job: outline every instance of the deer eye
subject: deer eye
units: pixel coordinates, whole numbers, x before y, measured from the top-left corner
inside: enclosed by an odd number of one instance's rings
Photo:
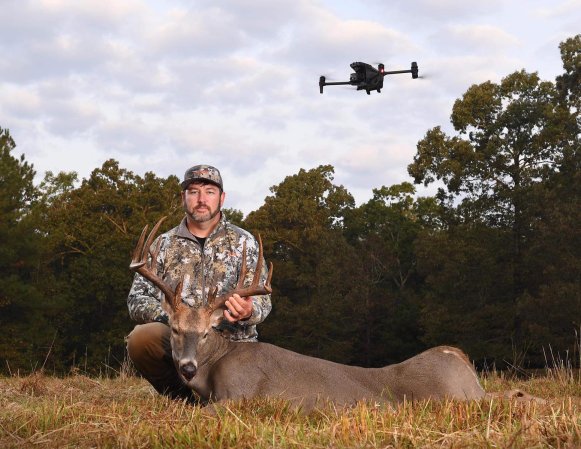
[[[178,335],[178,329],[176,327],[172,327],[171,330],[172,334],[174,335]]]

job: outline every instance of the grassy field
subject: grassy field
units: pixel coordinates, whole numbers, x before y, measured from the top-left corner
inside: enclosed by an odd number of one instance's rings
[[[547,399],[547,404],[519,403],[503,400],[404,403],[394,408],[363,403],[348,409],[338,410],[329,408],[304,415],[292,409],[282,400],[264,399],[227,403],[213,416],[198,408],[158,396],[146,382],[136,377],[124,375],[113,377],[92,378],[79,374],[58,378],[39,373],[25,377],[15,376],[0,378],[0,448],[295,448],[572,448],[581,448],[581,382],[578,374],[565,371],[553,371],[542,377],[514,382],[497,375],[488,375],[482,380],[487,392],[518,388]]]

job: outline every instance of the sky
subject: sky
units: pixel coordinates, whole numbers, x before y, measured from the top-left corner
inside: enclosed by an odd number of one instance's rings
[[[301,170],[329,164],[335,168],[334,184],[343,185],[360,204],[372,197],[372,189],[408,181],[407,165],[413,161],[417,144],[429,129],[439,126],[452,135],[450,116],[454,102],[472,85],[500,79],[522,68],[550,81],[563,72],[558,43],[581,32],[581,0],[359,0],[0,0],[0,128],[8,129],[18,145],[12,156],[24,155],[37,171],[36,183],[48,172],[76,172],[81,180],[109,159],[140,176],[150,171],[163,178],[173,174],[181,178],[188,167],[201,163],[214,165],[221,170],[227,195],[225,206],[241,210],[245,215],[262,205],[271,188]],[[418,62],[420,79],[403,74],[386,77],[381,94],[353,90],[351,86],[329,86],[321,96],[317,83],[321,74],[331,81],[348,81],[353,61],[385,64],[386,70],[407,70],[413,61]],[[432,193],[418,185],[418,195]]]

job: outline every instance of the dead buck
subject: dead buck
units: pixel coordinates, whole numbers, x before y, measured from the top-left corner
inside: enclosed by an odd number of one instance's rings
[[[247,288],[242,285],[246,272],[246,249],[244,245],[240,278],[236,289],[216,298],[217,288],[210,292],[207,306],[191,307],[181,301],[182,282],[172,289],[154,270],[160,242],[152,252],[151,247],[163,218],[155,226],[145,241],[147,225],[143,231],[134,252],[130,267],[160,288],[164,295],[162,306],[169,316],[173,360],[182,382],[196,392],[204,402],[259,397],[281,397],[306,410],[328,401],[341,405],[349,405],[361,401],[392,403],[408,400],[435,399],[455,399],[468,400],[485,398],[486,394],[480,384],[475,370],[468,358],[460,349],[446,346],[435,347],[400,363],[380,368],[366,368],[345,365],[304,355],[263,342],[239,343],[229,340],[227,333],[215,330],[222,319],[226,299],[236,292],[243,297],[271,293],[272,263],[267,281],[259,286],[263,257],[263,249],[260,237],[258,263],[252,283]],[[519,391],[513,391],[502,395],[523,398],[533,398]]]

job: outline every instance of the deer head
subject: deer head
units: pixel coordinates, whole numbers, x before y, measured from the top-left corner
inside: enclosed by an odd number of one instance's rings
[[[264,284],[260,286],[263,258],[263,248],[260,236],[258,237],[259,247],[258,261],[251,284],[245,288],[243,284],[247,273],[246,256],[246,242],[243,243],[243,252],[239,279],[235,288],[217,297],[218,287],[210,288],[207,304],[203,306],[192,307],[181,300],[183,278],[174,289],[158,275],[155,269],[156,260],[160,250],[160,239],[153,250],[152,245],[161,224],[166,217],[162,217],[146,238],[148,226],[144,227],[133,254],[130,269],[140,274],[160,289],[163,294],[162,307],[168,315],[171,332],[170,337],[173,359],[177,370],[184,383],[191,387],[198,368],[220,356],[220,349],[227,345],[227,341],[217,328],[222,320],[226,300],[234,294],[246,297],[271,293],[272,263],[270,264],[268,278]]]

